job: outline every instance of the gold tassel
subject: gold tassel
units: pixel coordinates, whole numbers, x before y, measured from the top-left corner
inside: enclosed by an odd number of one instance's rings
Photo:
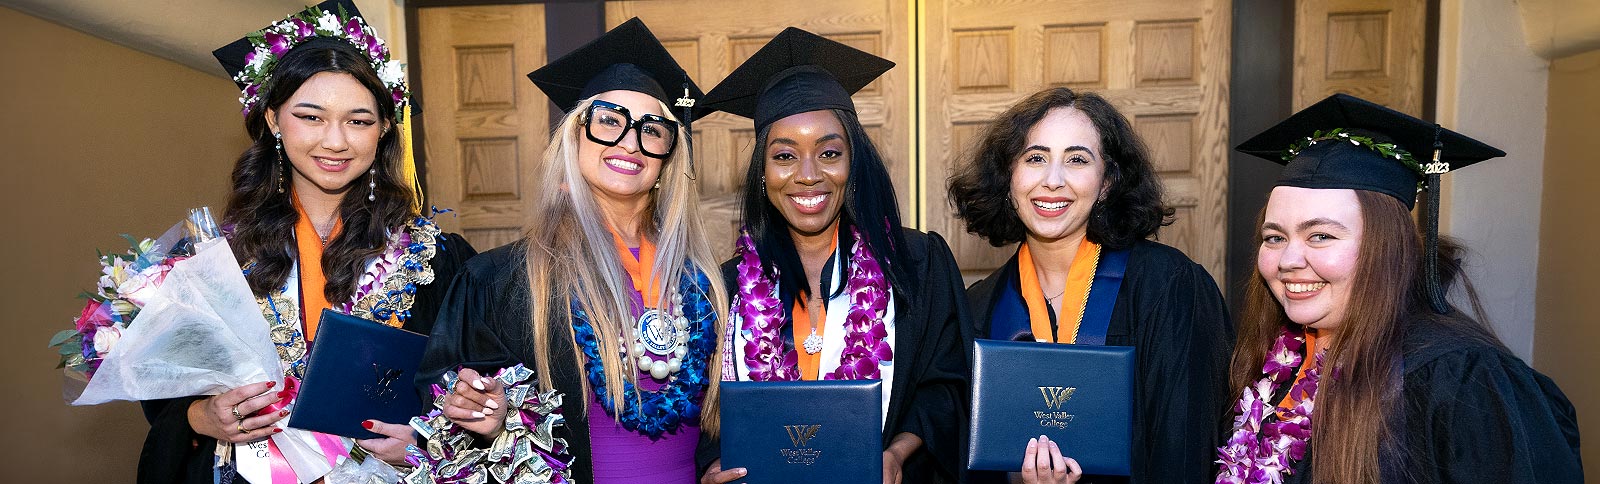
[[[422,213],[423,193],[418,177],[415,160],[413,143],[410,124],[412,116],[405,116],[399,125],[399,133],[403,154],[400,166],[400,175],[403,182],[413,190],[413,213]]]

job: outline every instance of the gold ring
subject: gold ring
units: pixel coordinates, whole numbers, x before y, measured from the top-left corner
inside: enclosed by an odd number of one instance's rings
[[[236,418],[236,421],[242,421],[245,417],[241,415],[238,411],[237,403],[231,407],[231,411],[232,415]]]
[[[236,427],[240,434],[245,434],[249,433],[249,431],[242,427],[242,420],[240,423],[236,425]]]

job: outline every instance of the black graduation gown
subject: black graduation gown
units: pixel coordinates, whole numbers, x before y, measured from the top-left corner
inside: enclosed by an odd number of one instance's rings
[[[1420,319],[1406,325],[1403,347],[1403,415],[1396,416],[1404,422],[1391,421],[1390,426],[1403,432],[1405,462],[1383,462],[1384,482],[1437,483],[1478,482],[1561,484],[1584,482],[1575,409],[1553,381],[1536,371],[1502,347],[1467,335],[1438,323]],[[1288,484],[1312,482],[1311,449],[1284,481]],[[1337,423],[1322,424],[1313,412],[1313,427]],[[1281,388],[1274,401],[1280,400],[1286,391]]]
[[[140,402],[151,428],[142,449],[137,472],[137,482],[142,484],[173,483],[210,484],[214,482],[214,456],[216,440],[197,433],[188,425],[187,410],[191,403],[205,396],[188,397]],[[427,335],[432,329],[445,297],[449,282],[477,252],[466,240],[457,234],[445,233],[430,264],[435,276],[435,282],[418,287],[409,318],[402,328]]]
[[[962,293],[962,278],[948,245],[938,233],[902,229],[906,244],[911,294],[896,294],[896,308],[893,378],[882,446],[886,448],[896,434],[908,432],[922,439],[924,445],[904,462],[901,480],[906,483],[956,482],[961,466],[961,450],[964,446],[970,392],[968,352],[963,349],[972,336],[966,323],[968,313]],[[703,434],[697,460],[702,473],[720,454],[720,442]],[[794,348],[791,311],[796,294],[783,294],[782,298],[788,323],[781,332],[787,348]],[[737,257],[722,264],[724,280],[731,295],[737,291]],[[738,430],[723,427],[722,432],[733,432]]]
[[[1177,249],[1144,239],[1135,244],[1129,256],[1125,276],[1114,306],[1106,338],[1106,345],[1135,347],[1137,360],[1131,462],[1131,479],[1107,476],[1088,476],[1080,482],[1209,483],[1215,479],[1215,452],[1226,423],[1228,369],[1235,333],[1214,278]],[[1015,255],[1004,266],[968,289],[967,295],[974,314],[974,335],[986,339],[1000,284],[1017,284],[1018,261]],[[1015,443],[1019,462],[1026,442]],[[974,474],[974,482],[994,477]]]
[[[452,285],[446,304],[441,310],[417,375],[416,384],[420,392],[437,383],[444,372],[464,367],[485,373],[520,364],[534,370],[536,361],[531,324],[530,292],[525,263],[526,244],[519,241],[486,252],[473,259]],[[576,361],[570,328],[549,332],[551,376],[555,389],[563,394],[561,410],[567,426],[555,435],[566,440],[568,452],[576,458],[570,468],[574,482],[585,483],[594,481],[587,418],[585,407],[590,398],[582,389],[583,369],[566,362]],[[565,298],[553,307],[566,308]]]

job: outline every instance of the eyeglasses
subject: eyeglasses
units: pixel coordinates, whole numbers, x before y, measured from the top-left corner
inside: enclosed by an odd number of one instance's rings
[[[626,107],[600,100],[594,100],[589,108],[586,124],[586,135],[589,140],[607,146],[615,146],[621,142],[630,130],[635,133],[636,143],[645,154],[657,158],[669,157],[675,147],[679,123],[655,114],[644,114],[634,121]]]

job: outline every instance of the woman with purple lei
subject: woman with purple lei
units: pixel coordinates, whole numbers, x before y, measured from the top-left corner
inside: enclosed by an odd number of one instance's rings
[[[1260,219],[1256,277],[1248,281],[1231,368],[1232,425],[1217,453],[1216,483],[1446,483],[1463,482],[1582,483],[1575,409],[1553,382],[1510,353],[1482,321],[1480,304],[1462,270],[1463,247],[1436,232],[1440,175],[1505,153],[1468,137],[1361,99],[1341,94],[1321,101],[1240,145],[1238,150],[1286,165]],[[1430,196],[1421,231],[1411,213],[1420,192]],[[1471,315],[1444,297],[1459,280]]]
[[[708,94],[708,108],[753,118],[757,135],[743,196],[744,223],[735,258],[722,266],[734,298],[721,361],[724,379],[749,381],[882,379],[884,391],[882,404],[884,483],[954,482],[957,475],[961,427],[966,411],[967,371],[961,277],[950,250],[941,237],[901,227],[894,190],[883,161],[858,121],[850,96],[893,66],[892,62],[791,27],[775,37]],[[702,483],[722,483],[744,477],[744,469],[721,469],[714,442],[701,447]]]

